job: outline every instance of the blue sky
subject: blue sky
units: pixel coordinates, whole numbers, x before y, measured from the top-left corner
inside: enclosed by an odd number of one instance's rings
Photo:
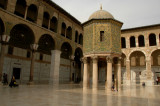
[[[124,23],[122,29],[124,29],[136,27],[149,25],[156,24],[160,24],[160,0],[51,0],[54,2],[64,9],[73,16],[81,22],[83,23],[83,22],[87,21],[90,15],[94,12],[100,9],[100,4],[102,4],[103,8],[103,10],[105,10],[111,13],[114,17],[116,19]]]

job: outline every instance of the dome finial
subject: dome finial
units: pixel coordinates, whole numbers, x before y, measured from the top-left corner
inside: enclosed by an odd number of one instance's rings
[[[102,10],[102,4],[100,4],[100,10]]]

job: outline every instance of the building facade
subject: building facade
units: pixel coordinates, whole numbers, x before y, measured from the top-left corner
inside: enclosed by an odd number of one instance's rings
[[[0,34],[1,38],[0,67],[0,80],[2,80],[3,73],[7,73],[9,81],[13,75],[14,75],[19,83],[24,84],[28,83],[29,81],[33,81],[35,83],[59,83],[78,82],[82,81],[83,71],[83,66],[81,58],[83,57],[83,45],[84,26],[75,18],[59,6],[53,2],[49,0],[0,0]],[[153,85],[157,77],[160,78],[160,55],[160,49],[159,45],[160,41],[160,25],[151,25],[147,26],[121,30],[121,55],[121,64],[122,68],[121,81],[124,84],[140,84],[144,82],[149,85]],[[106,64],[103,60],[98,62],[99,67],[98,68],[98,81],[105,83],[106,79]],[[8,42],[3,41],[4,34],[10,37]],[[105,42],[100,49],[95,49],[96,51],[100,51],[105,49]],[[38,45],[38,48],[36,49],[31,48],[32,43]],[[113,77],[114,75],[114,67],[112,70]],[[99,40],[103,40],[103,37]],[[89,78],[93,76],[87,77]]]
[[[2,65],[0,74],[2,80],[2,74],[4,73],[8,74],[8,79],[10,80],[12,75],[15,75],[16,79],[19,83],[27,83],[32,76],[35,83],[47,83],[50,81],[50,77],[53,77],[51,70],[51,58],[53,54],[59,56],[59,70],[58,77],[60,77],[60,82],[69,82],[70,80],[75,81],[80,81],[81,75],[81,63],[80,59],[83,55],[82,51],[83,37],[83,29],[81,23],[71,15],[54,3],[49,0],[0,0],[0,32],[1,38],[5,35],[10,36],[10,41],[4,44],[1,39],[1,66]],[[33,60],[31,55],[33,51],[30,46],[33,44],[38,44],[38,49],[34,53],[35,55]],[[30,70],[34,70],[31,72]]]

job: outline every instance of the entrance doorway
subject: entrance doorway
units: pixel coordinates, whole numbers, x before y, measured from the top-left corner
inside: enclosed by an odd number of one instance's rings
[[[12,74],[15,78],[15,79],[19,84],[20,82],[20,80],[21,68],[13,68],[13,73]]]

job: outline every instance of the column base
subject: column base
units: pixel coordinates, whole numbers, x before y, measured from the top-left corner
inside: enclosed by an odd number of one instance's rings
[[[126,80],[126,85],[130,86],[131,84],[131,80]]]
[[[34,85],[34,82],[32,81],[30,82],[28,82],[27,85]]]
[[[145,83],[146,86],[153,86],[154,84],[154,80],[146,80]]]

